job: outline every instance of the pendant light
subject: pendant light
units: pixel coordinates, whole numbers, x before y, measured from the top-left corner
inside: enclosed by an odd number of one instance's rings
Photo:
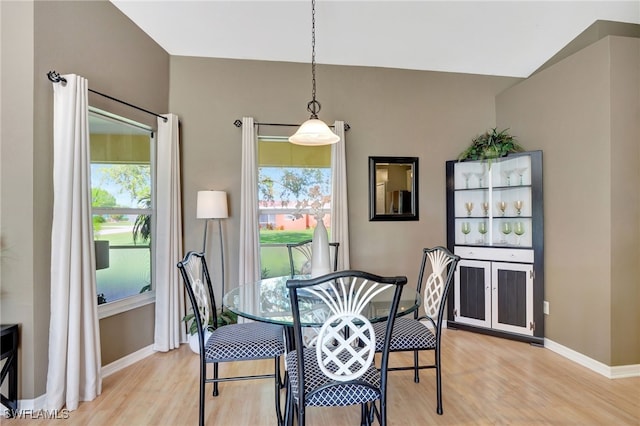
[[[315,0],[312,0],[312,59],[311,63],[312,77],[312,99],[307,105],[307,109],[311,114],[310,119],[304,122],[299,128],[295,134],[289,137],[289,141],[294,144],[300,145],[315,146],[331,144],[337,143],[340,139],[322,120],[318,119],[318,113],[321,109],[321,105],[316,99],[315,53]]]

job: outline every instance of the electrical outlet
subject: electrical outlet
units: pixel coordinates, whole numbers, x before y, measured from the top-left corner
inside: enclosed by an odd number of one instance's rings
[[[549,302],[547,301],[543,301],[543,312],[545,315],[549,315]]]

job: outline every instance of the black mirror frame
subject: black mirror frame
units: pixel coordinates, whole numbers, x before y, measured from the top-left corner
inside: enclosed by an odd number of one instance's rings
[[[403,157],[381,156],[371,156],[369,159],[369,221],[415,221],[419,220],[418,171],[418,157]],[[412,213],[384,214],[376,213],[376,166],[380,163],[405,164],[410,164],[413,170],[411,198]]]

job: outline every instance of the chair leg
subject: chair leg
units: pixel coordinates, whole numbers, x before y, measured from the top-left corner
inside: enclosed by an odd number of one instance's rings
[[[281,411],[280,402],[281,383],[280,378],[280,361],[279,357],[275,357],[274,379],[275,385],[275,405],[278,424],[280,426],[284,424],[283,416]]]
[[[288,381],[286,383],[287,388],[286,392],[285,407],[285,426],[292,426],[293,424],[294,412],[295,408],[293,402],[293,398],[291,394],[291,388]]]
[[[200,369],[200,373],[199,396],[199,426],[204,426],[205,422],[204,423],[205,406],[204,408],[205,400],[205,391],[206,369],[206,365],[201,361]]]
[[[304,426],[306,425],[305,410],[305,405],[303,401],[299,401],[298,406],[298,426]]]
[[[436,364],[435,368],[436,370],[437,392],[437,415],[443,415],[442,396],[442,391],[441,368],[441,363],[440,365],[441,360],[439,347],[436,347],[435,354],[435,358]]]
[[[218,363],[213,363],[213,366],[214,380],[216,380],[219,378],[218,369]],[[218,386],[218,382],[216,381],[214,381],[213,386],[213,396],[217,396],[219,395]]]
[[[414,381],[415,383],[419,383],[419,357],[419,352],[416,350],[414,350]]]

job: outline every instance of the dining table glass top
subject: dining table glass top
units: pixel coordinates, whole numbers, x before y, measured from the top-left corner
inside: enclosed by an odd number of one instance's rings
[[[253,320],[289,326],[293,325],[293,319],[288,291],[286,283],[290,276],[282,276],[262,279],[254,283],[242,285],[227,292],[222,299],[224,307],[242,317],[248,318]],[[303,326],[317,327],[322,326],[322,319],[326,316],[317,311],[327,306],[319,302],[316,296],[309,293],[309,297],[299,297],[299,303],[301,315],[301,322]],[[387,320],[389,303],[393,295],[393,285],[375,297],[365,308],[362,315],[372,322]],[[397,316],[402,316],[414,312],[420,306],[420,298],[415,289],[405,285],[399,305]],[[295,278],[310,278],[307,276],[301,276]]]

